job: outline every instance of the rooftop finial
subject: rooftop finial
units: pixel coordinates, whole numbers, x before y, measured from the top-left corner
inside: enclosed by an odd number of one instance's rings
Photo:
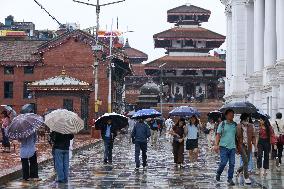
[[[190,0],[187,0],[186,5],[187,6],[191,6]]]
[[[125,43],[124,48],[130,48],[129,39],[127,38]]]
[[[64,77],[66,75],[66,71],[64,65],[61,73]]]

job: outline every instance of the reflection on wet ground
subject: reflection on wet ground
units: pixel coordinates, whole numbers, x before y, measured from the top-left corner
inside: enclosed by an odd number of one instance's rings
[[[211,153],[207,147],[205,140],[201,139],[199,143],[201,150],[198,165],[191,167],[188,164],[188,155],[185,156],[186,164],[184,168],[175,168],[171,151],[171,143],[167,142],[164,138],[161,138],[157,147],[153,147],[149,146],[148,157],[148,168],[145,172],[141,169],[138,173],[134,171],[135,166],[134,159],[134,146],[129,142],[129,138],[125,135],[123,135],[115,141],[114,152],[114,161],[112,166],[108,165],[103,165],[102,161],[103,149],[102,143],[98,144],[89,150],[85,150],[74,156],[71,162],[70,179],[68,184],[64,185],[59,185],[54,182],[55,176],[52,164],[47,165],[44,169],[40,171],[40,177],[44,180],[38,183],[23,183],[19,180],[13,181],[2,187],[7,189],[14,188],[64,188],[68,189],[79,188],[184,188],[188,189],[201,188],[227,188],[226,177],[226,171],[221,178],[222,182],[215,182],[215,172],[217,168],[218,158],[215,154]],[[253,181],[251,186],[244,186],[242,177],[237,183],[237,186],[231,188],[284,188],[282,183],[283,175],[281,172],[275,170],[275,166],[272,164],[272,173],[265,178],[253,177]]]

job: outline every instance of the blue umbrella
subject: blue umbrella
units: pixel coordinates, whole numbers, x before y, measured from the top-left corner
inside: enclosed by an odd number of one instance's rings
[[[200,113],[198,110],[192,107],[186,106],[182,106],[178,107],[169,112],[170,116],[175,116],[186,117],[190,117],[194,115],[200,117],[201,114]]]
[[[153,118],[161,116],[161,113],[154,109],[143,109],[141,110],[140,110],[134,113],[135,114],[131,117],[134,119],[142,119]]]

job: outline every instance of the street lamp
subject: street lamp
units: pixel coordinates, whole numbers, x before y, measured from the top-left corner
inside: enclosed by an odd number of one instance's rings
[[[162,68],[168,63],[163,63],[163,64],[159,66],[160,72],[160,111],[162,115],[163,113],[163,98],[162,100],[163,96],[163,81],[162,77],[163,73],[163,69]]]
[[[95,90],[95,111],[97,114],[98,110],[98,106],[100,102],[98,100],[98,62],[96,53],[97,51],[102,49],[103,48],[98,45],[99,40],[98,38],[99,28],[100,24],[99,23],[101,7],[115,4],[120,3],[125,1],[126,0],[121,0],[108,3],[102,4],[100,4],[100,0],[97,0],[97,4],[93,4],[80,1],[74,0],[73,0],[74,2],[84,4],[90,6],[96,7],[96,19],[97,17],[96,24],[96,39],[95,46],[91,48],[95,51],[95,56],[94,65],[93,63],[95,82],[94,80]],[[110,54],[111,52],[111,46],[110,48]]]

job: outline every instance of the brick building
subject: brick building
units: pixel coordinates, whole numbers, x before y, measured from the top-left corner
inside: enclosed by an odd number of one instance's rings
[[[90,45],[94,43],[94,37],[80,30],[76,30],[71,32],[67,32],[49,41],[15,40],[8,39],[4,40],[0,40],[0,72],[3,77],[0,77],[0,104],[12,105],[17,111],[26,103],[32,103],[34,104],[38,114],[43,114],[46,109],[65,108],[73,110],[87,120],[93,117],[95,108],[94,78],[93,74],[94,54]],[[99,60],[98,71],[98,80],[99,84],[98,99],[102,102],[99,108],[99,115],[107,111],[108,81],[108,70],[109,60],[107,60],[109,49],[107,45],[101,44],[104,48],[96,54]],[[126,56],[121,50],[113,49],[114,54],[112,61],[116,67],[112,67],[113,77],[113,86],[117,86],[125,76],[131,72]],[[113,100],[118,102],[115,87],[113,87]]]

